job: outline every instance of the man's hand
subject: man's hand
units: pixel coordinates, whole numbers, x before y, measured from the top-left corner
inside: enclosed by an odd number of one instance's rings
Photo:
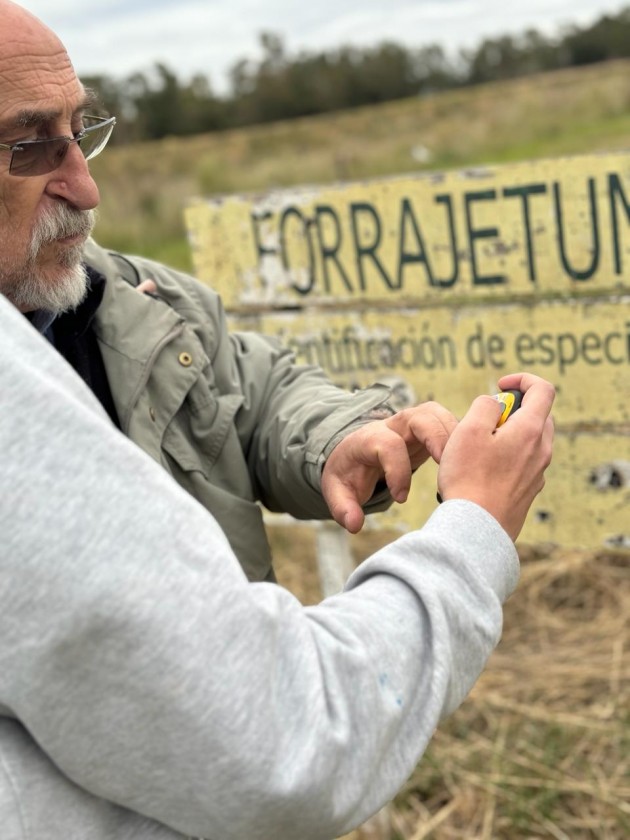
[[[434,402],[427,402],[401,411],[389,418],[372,422],[351,433],[337,445],[327,459],[322,475],[322,493],[334,519],[352,533],[358,532],[363,525],[364,515],[361,506],[371,498],[378,482],[384,479],[395,502],[405,502],[409,491],[412,471],[416,469],[430,457],[439,462],[447,440],[457,425],[457,420],[447,409]]]
[[[442,499],[466,499],[478,503],[496,518],[513,540],[518,537],[531,504],[544,485],[544,472],[551,460],[554,429],[550,413],[555,395],[554,387],[548,382],[534,375],[521,373],[502,377],[499,381],[499,388],[521,390],[524,394],[522,405],[500,428],[496,428],[502,409],[500,403],[486,395],[477,398],[450,438],[441,458],[438,476],[438,487]]]
[[[156,282],[152,279],[148,279],[143,281],[136,287],[136,291],[141,294],[155,294],[157,290]]]

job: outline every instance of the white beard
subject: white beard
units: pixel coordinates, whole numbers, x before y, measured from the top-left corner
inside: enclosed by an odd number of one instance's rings
[[[80,262],[65,270],[63,274],[59,276],[54,285],[35,272],[24,278],[11,294],[6,295],[21,312],[44,310],[56,314],[75,309],[82,302],[86,295],[88,278],[84,266]]]
[[[25,312],[42,309],[57,314],[74,309],[84,300],[87,291],[88,277],[82,262],[82,245],[65,249],[61,253],[54,281],[49,278],[46,271],[38,268],[37,260],[42,247],[58,239],[73,235],[89,236],[95,222],[95,212],[72,210],[65,205],[60,205],[53,211],[49,211],[38,220],[33,231],[26,261],[20,266],[12,267],[0,258],[0,290],[20,311]]]

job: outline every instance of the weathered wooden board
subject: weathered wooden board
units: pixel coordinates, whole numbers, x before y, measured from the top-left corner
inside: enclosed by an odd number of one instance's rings
[[[372,300],[446,301],[461,295],[476,299],[519,295],[527,297],[630,289],[630,155],[617,154],[521,163],[490,169],[401,177],[362,183],[280,191],[261,196],[232,196],[194,204],[186,212],[197,275],[220,291],[228,308],[251,305],[308,305],[329,302],[355,304]]]
[[[544,302],[532,307],[516,304],[487,307],[443,307],[421,312],[410,310],[323,313],[316,310],[233,316],[232,323],[236,329],[253,329],[281,338],[303,363],[316,363],[325,368],[333,380],[346,387],[361,387],[380,380],[392,386],[401,406],[434,398],[462,417],[475,395],[496,392],[498,378],[505,372],[527,369],[540,374],[557,384],[555,411],[556,435],[555,453],[546,488],[538,498],[521,538],[530,542],[552,541],[564,545],[604,546],[624,535],[630,548],[630,297],[613,301]],[[415,478],[411,502],[375,519],[371,524],[408,529],[423,521],[435,506],[435,478],[428,479],[426,469]],[[627,472],[621,467],[606,467],[616,462],[627,463]]]
[[[561,433],[556,436],[553,462],[546,475],[546,486],[535,500],[520,538],[524,543],[537,544],[550,542],[561,546],[596,548],[612,547],[630,549],[630,438],[599,432],[581,432],[572,434]],[[427,463],[414,477],[411,494],[405,504],[395,506],[385,514],[378,514],[370,518],[368,527],[393,527],[404,531],[420,526],[436,507],[435,490],[436,467]]]
[[[233,327],[274,334],[294,350],[298,362],[319,364],[338,384],[355,389],[379,380],[391,385],[400,405],[435,398],[461,417],[477,393],[494,393],[501,374],[527,369],[552,381],[557,387],[555,452],[546,487],[536,502],[521,539],[575,546],[630,545],[630,154],[617,154],[524,163],[473,172],[456,172],[278,192],[263,196],[235,196],[193,204],[186,215],[198,275],[222,294]],[[373,519],[371,524],[406,529],[419,525],[435,507],[435,468],[427,465],[415,479],[409,503]]]
[[[534,305],[508,304],[489,306],[445,306],[428,309],[372,309],[359,312],[307,310],[233,314],[231,321],[237,329],[254,330],[278,337],[293,350],[299,363],[321,365],[335,382],[349,388],[362,387],[381,380],[397,387],[401,397],[412,401],[439,400],[460,416],[479,393],[493,393],[501,374],[528,369],[554,382],[558,390],[554,413],[561,427],[627,425],[630,429],[630,296],[614,299],[544,301]]]

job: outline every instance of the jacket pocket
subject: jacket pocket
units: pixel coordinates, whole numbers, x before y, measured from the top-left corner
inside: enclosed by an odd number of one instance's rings
[[[234,418],[243,401],[240,395],[213,396],[211,401],[186,401],[165,430],[162,442],[162,463],[179,484],[212,514],[224,532],[242,568],[250,581],[273,580],[270,552],[260,507],[255,501],[247,463],[234,424]]]
[[[207,403],[201,411],[198,406],[191,406],[187,400],[165,430],[162,442],[162,449],[185,471],[198,470],[208,479],[214,465],[220,457],[229,433],[233,426],[233,420],[243,401],[243,397],[239,395],[224,395],[215,397],[211,403]]]

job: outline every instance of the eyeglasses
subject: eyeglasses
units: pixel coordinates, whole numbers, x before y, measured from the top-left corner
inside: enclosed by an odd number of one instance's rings
[[[65,136],[43,139],[22,141],[12,145],[0,144],[0,148],[12,152],[9,167],[9,173],[18,176],[35,176],[45,174],[55,170],[62,164],[71,143],[77,142],[86,160],[93,158],[101,152],[107,143],[116,122],[115,117],[86,116],[82,118],[89,124],[71,138]]]

